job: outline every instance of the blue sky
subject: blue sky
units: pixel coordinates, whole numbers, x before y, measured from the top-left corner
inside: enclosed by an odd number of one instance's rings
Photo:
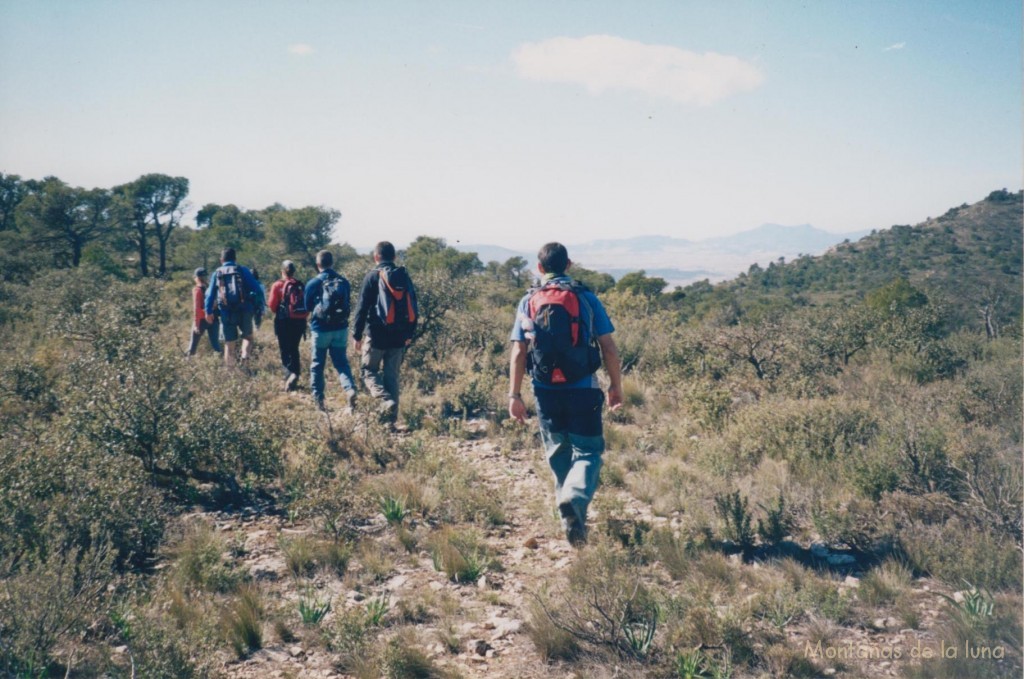
[[[1022,16],[1018,0],[948,2],[521,2],[207,2],[0,0],[0,171],[36,178],[51,174],[79,187],[112,186],[151,171],[187,176],[194,207],[213,202],[245,207],[327,205],[343,212],[336,238],[362,246],[386,237],[401,245],[421,234],[530,250],[551,238],[571,243],[652,233],[694,239],[746,230],[766,222],[812,225],[837,232],[915,223],[999,188],[1022,187]]]

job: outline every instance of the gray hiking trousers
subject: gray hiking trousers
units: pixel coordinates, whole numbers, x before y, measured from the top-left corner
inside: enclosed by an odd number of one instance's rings
[[[394,422],[397,418],[399,399],[399,372],[405,351],[405,347],[384,349],[374,348],[367,337],[362,345],[361,366],[361,373],[363,381],[369,393],[374,397],[382,400],[382,407],[385,417],[390,421]]]

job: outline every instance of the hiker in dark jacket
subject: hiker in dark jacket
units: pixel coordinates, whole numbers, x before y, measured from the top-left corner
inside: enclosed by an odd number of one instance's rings
[[[295,278],[296,267],[289,259],[282,263],[281,278],[273,283],[271,287],[268,306],[274,317],[274,330],[278,341],[281,359],[286,374],[285,388],[288,392],[296,388],[301,370],[299,345],[306,331],[308,314],[305,308],[305,292],[303,283]]]
[[[346,354],[349,319],[351,309],[350,300],[351,290],[348,280],[333,270],[333,254],[326,250],[317,253],[316,261],[319,274],[307,283],[305,293],[305,307],[310,313],[310,324],[312,349],[311,372],[311,389],[315,403],[320,410],[326,410],[324,399],[324,369],[328,353],[339,376],[339,380],[345,393],[348,407],[355,406],[356,389],[349,362]]]
[[[353,333],[356,351],[361,352],[361,373],[365,386],[371,395],[381,400],[382,413],[385,420],[394,423],[397,418],[400,388],[399,371],[406,349],[414,336],[418,320],[415,289],[404,268],[395,264],[396,250],[391,242],[383,241],[376,245],[373,255],[375,266],[365,276],[361,286]]]
[[[252,345],[253,333],[253,319],[255,310],[264,306],[262,288],[247,267],[237,265],[235,261],[236,254],[234,248],[225,248],[221,254],[221,265],[211,277],[205,300],[205,310],[207,321],[212,322],[215,310],[219,313],[224,342],[224,356],[227,365],[234,365],[234,345],[241,336],[241,360],[246,361],[249,357]]]

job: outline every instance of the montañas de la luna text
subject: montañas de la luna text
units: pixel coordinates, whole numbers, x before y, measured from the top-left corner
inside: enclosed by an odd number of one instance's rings
[[[920,639],[916,645],[905,647],[894,645],[873,645],[849,643],[842,645],[824,645],[820,641],[816,644],[806,643],[804,649],[804,657],[831,660],[893,660],[907,657],[915,659],[928,659],[937,658],[954,659],[963,658],[980,660],[985,659],[999,660],[1005,658],[1005,649],[1002,645],[992,646],[974,644],[967,640],[960,644],[952,644],[941,640],[937,646],[921,644]]]

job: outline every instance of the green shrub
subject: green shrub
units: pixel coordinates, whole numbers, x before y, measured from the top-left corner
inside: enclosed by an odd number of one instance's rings
[[[694,557],[708,547],[702,538],[686,534],[678,535],[668,528],[655,528],[650,534],[646,542],[651,554],[651,558],[662,564],[674,580],[682,580],[690,573]]]
[[[65,549],[58,543],[47,544],[45,549],[0,561],[0,667],[13,676],[42,676],[55,659],[52,655],[59,643],[78,638],[97,621],[107,618],[105,607],[116,579],[112,566],[114,554],[106,542],[98,537],[90,550]]]
[[[418,648],[414,635],[407,632],[400,634],[388,642],[384,651],[383,660],[384,676],[388,679],[442,679],[450,675],[435,664],[423,651]]]
[[[621,658],[640,660],[655,652],[655,636],[660,617],[658,594],[644,582],[639,571],[623,552],[598,545],[583,552],[567,574],[565,583],[553,590],[545,590],[535,594],[534,599],[540,612],[547,617],[552,625],[573,637],[578,643],[594,652],[610,652]],[[534,617],[533,625],[538,629],[543,628]]]
[[[9,363],[0,370],[0,421],[4,422],[3,428],[19,426],[23,420],[31,416],[48,417],[59,408],[59,402],[55,378],[51,371],[34,361],[18,359],[10,356]]]
[[[196,588],[203,591],[224,593],[234,590],[242,580],[241,575],[233,569],[229,563],[225,561],[226,544],[219,534],[204,521],[188,526],[182,538],[173,549],[175,557],[175,571],[179,582],[184,586]]]
[[[682,395],[682,402],[693,418],[706,430],[713,432],[720,432],[725,426],[732,412],[732,393],[713,382],[705,380],[696,380],[687,385]]]
[[[525,628],[525,632],[542,658],[549,662],[560,660],[570,661],[578,658],[581,652],[580,643],[572,633],[559,627],[547,613],[544,607],[537,601],[531,601],[529,608],[528,618]]]
[[[444,572],[451,581],[461,583],[474,583],[494,564],[481,538],[473,531],[462,531],[446,528],[432,536],[430,551],[435,569]]]
[[[765,456],[790,462],[796,472],[807,473],[827,461],[848,459],[853,453],[861,450],[873,440],[879,429],[877,416],[868,404],[840,398],[829,399],[767,400],[739,412],[714,446],[713,456],[731,460],[737,470],[750,470]]]
[[[385,618],[390,610],[390,597],[386,594],[379,597],[376,597],[368,601],[366,605],[366,622],[368,626],[375,627],[379,627],[384,625]]]
[[[306,535],[298,535],[290,538],[280,537],[278,542],[286,563],[289,572],[295,579],[311,575],[316,567],[316,546],[311,538]]]
[[[442,386],[437,392],[440,399],[438,417],[442,420],[456,417],[464,420],[494,411],[498,407],[494,394],[497,381],[497,377],[494,373],[486,372],[471,372],[456,378],[452,383]]]
[[[961,519],[955,517],[943,523],[931,524],[915,521],[901,528],[898,535],[901,548],[907,556],[910,564],[915,570],[929,574],[953,586],[959,586],[965,579],[979,586],[995,590],[1008,589],[1020,590],[1021,584],[1021,551],[1015,543],[995,535],[990,531],[964,523]]]
[[[867,553],[883,553],[892,548],[895,538],[895,529],[892,518],[880,509],[877,503],[862,499],[851,499],[845,502],[837,498],[817,498],[811,508],[811,514],[813,525],[823,541],[832,545],[846,545]]]
[[[317,564],[339,577],[345,576],[352,554],[352,545],[347,542],[330,539],[320,541],[315,545],[314,556]]]
[[[330,597],[323,601],[311,586],[308,586],[300,596],[298,606],[298,610],[303,624],[309,626],[318,625],[330,610],[331,606]]]
[[[240,659],[246,657],[252,652],[259,650],[263,647],[263,629],[264,609],[261,592],[255,586],[243,586],[239,590],[222,615],[221,622],[223,635]]]
[[[739,491],[734,491],[733,493],[715,496],[715,507],[722,524],[722,533],[725,538],[735,543],[745,553],[749,553],[753,546],[754,535],[751,525],[751,516],[749,511],[747,498],[741,496]]]
[[[164,530],[164,504],[160,493],[148,485],[148,477],[136,461],[117,459],[87,442],[79,441],[63,422],[35,431],[10,432],[0,438],[0,533],[6,538],[0,541],[0,557],[26,549],[34,551],[55,540],[68,547],[89,548],[93,534],[106,535],[120,567],[130,562],[143,563],[156,549]]]
[[[406,498],[397,496],[386,496],[382,495],[377,499],[382,513],[389,524],[400,526],[410,511],[406,507]]]
[[[766,515],[764,520],[758,518],[757,527],[757,532],[762,541],[768,544],[777,544],[786,538],[791,532],[795,522],[791,512],[786,506],[784,494],[780,492],[772,506],[759,505]]]
[[[133,621],[130,633],[124,640],[131,656],[129,662],[135,664],[136,676],[157,679],[206,679],[212,675],[213,653],[209,640],[195,630],[183,629],[164,616],[153,612],[139,611]]]
[[[893,603],[907,590],[911,582],[912,574],[908,567],[896,560],[888,560],[865,575],[861,580],[858,587],[858,596],[865,604],[875,607]]]

